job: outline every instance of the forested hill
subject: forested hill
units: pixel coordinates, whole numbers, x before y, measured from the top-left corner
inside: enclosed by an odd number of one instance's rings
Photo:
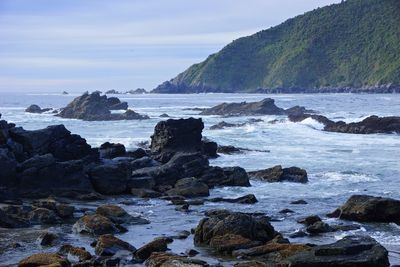
[[[341,3],[320,8],[288,20],[280,25],[234,41],[215,54],[211,55],[203,62],[193,65],[181,74],[157,87],[153,92],[164,93],[227,92],[316,92],[339,91],[382,91],[399,90],[400,86],[400,0],[348,0]]]

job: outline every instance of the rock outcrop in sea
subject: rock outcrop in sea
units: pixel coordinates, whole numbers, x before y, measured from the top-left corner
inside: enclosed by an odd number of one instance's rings
[[[87,92],[82,95],[76,98],[60,111],[62,112],[56,115],[65,118],[80,119],[89,121],[93,121],[124,120],[141,120],[150,118],[146,115],[142,115],[128,108],[128,104],[125,102],[121,102],[118,98],[114,97],[108,97],[105,95],[101,96],[99,92],[94,92],[90,94]],[[127,110],[123,113],[113,113],[112,110]]]

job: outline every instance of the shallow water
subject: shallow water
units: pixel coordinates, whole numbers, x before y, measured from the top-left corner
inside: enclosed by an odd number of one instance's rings
[[[320,125],[312,120],[295,123],[288,122],[284,116],[262,116],[263,122],[236,128],[231,128],[220,130],[209,130],[210,126],[221,121],[241,123],[252,117],[222,118],[218,116],[202,116],[206,126],[203,135],[220,144],[260,150],[269,150],[270,152],[250,152],[234,155],[224,155],[211,161],[211,165],[226,166],[238,165],[249,171],[273,166],[279,164],[287,167],[298,166],[306,169],[310,180],[308,184],[278,183],[273,184],[252,181],[252,187],[246,188],[225,187],[212,190],[212,196],[235,197],[250,193],[254,193],[260,202],[253,205],[214,203],[191,207],[192,211],[186,215],[176,211],[163,200],[136,200],[138,205],[122,206],[130,213],[140,212],[153,223],[147,225],[130,227],[128,233],[120,236],[137,247],[161,234],[172,235],[182,230],[188,230],[196,225],[202,216],[203,211],[212,208],[223,207],[235,210],[264,212],[281,221],[272,223],[277,230],[287,235],[302,227],[295,220],[306,215],[316,214],[322,216],[340,206],[352,194],[366,194],[396,198],[400,199],[400,136],[393,134],[359,135],[323,132]],[[351,94],[287,95],[229,94],[168,95],[120,95],[121,100],[127,101],[133,110],[150,115],[151,119],[141,121],[89,122],[55,117],[50,114],[28,114],[23,110],[31,104],[37,104],[43,107],[61,108],[78,95],[0,93],[0,111],[2,118],[28,129],[38,129],[54,124],[64,124],[69,130],[82,136],[93,146],[98,146],[106,141],[123,143],[128,148],[135,148],[139,142],[148,140],[156,123],[161,120],[159,114],[166,113],[173,117],[199,117],[197,111],[185,110],[194,107],[208,107],[224,102],[258,101],[266,97],[273,97],[279,107],[287,108],[296,105],[300,105],[316,110],[332,120],[357,121],[373,114],[383,116],[400,115],[400,95],[355,95]],[[391,250],[390,257],[392,264],[399,263],[400,241],[400,227],[393,224],[362,224],[362,228],[354,232],[369,234]],[[0,265],[15,263],[24,256],[42,249],[36,244],[29,244],[37,236],[33,233],[30,240],[26,230],[0,230],[0,241],[21,235],[28,241],[23,247],[0,254]],[[337,232],[316,237],[294,239],[293,242],[327,243],[340,238],[353,232]],[[69,242],[89,248],[90,238],[72,234],[68,226],[62,230],[69,233],[65,238]],[[181,241],[175,241],[170,246],[173,252],[182,252],[189,247],[193,247],[192,238]],[[307,200],[308,205],[290,205],[290,201],[301,199]],[[278,212],[286,207],[296,211],[292,214],[283,215]],[[130,196],[107,200],[117,203]],[[328,219],[328,223],[341,223],[335,219]],[[80,205],[92,207],[98,205],[93,203]],[[202,256],[207,256],[209,252],[202,250]],[[280,120],[274,124],[268,123],[276,119]],[[213,263],[208,257],[207,262]]]

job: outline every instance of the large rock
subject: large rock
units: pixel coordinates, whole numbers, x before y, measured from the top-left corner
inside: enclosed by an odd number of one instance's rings
[[[112,195],[124,193],[128,191],[127,185],[130,175],[130,171],[129,167],[125,164],[121,164],[114,162],[106,162],[106,163],[93,167],[89,172],[90,179],[92,183],[95,190],[101,194]]]
[[[10,138],[23,146],[23,151],[30,156],[37,154],[41,155],[49,153],[53,155],[57,159],[63,161],[81,159],[94,153],[90,146],[85,142],[87,141],[78,135],[72,134],[66,129],[64,125],[53,125],[43,129],[30,131],[25,130],[22,128],[14,128],[10,130]]]
[[[286,181],[290,182],[307,183],[308,181],[307,172],[303,169],[297,168],[299,167],[282,168],[281,164],[268,169],[250,172],[248,173],[250,177],[253,177],[264,181],[271,182],[282,182]]]
[[[155,252],[163,252],[167,251],[169,242],[170,243],[174,241],[173,240],[169,238],[162,237],[158,238],[157,238],[138,249],[135,254],[138,259],[143,261],[150,257],[151,254]]]
[[[227,253],[234,249],[247,248],[259,245],[273,239],[277,234],[272,226],[269,222],[267,217],[259,216],[255,216],[248,214],[223,210],[219,212],[208,213],[208,217],[201,220],[195,230],[194,241],[196,245],[208,245],[213,247],[220,251],[225,250],[222,246],[224,243],[232,245],[226,247]]]
[[[93,192],[93,187],[85,171],[83,162],[78,160],[74,160],[63,162],[55,162],[54,157],[50,154],[40,156],[36,156],[22,163],[20,169],[18,190],[20,194],[26,196],[45,197],[51,194],[67,196],[74,196],[77,194],[85,194]]]
[[[34,254],[20,261],[18,264],[19,267],[30,267],[49,266],[67,267],[71,266],[70,262],[65,258],[55,253],[37,253],[39,254]]]
[[[400,200],[388,198],[377,197],[365,195],[354,195],[349,198],[345,204],[333,213],[332,212],[332,217],[338,217],[342,219],[364,222],[383,222],[388,223],[392,222],[400,224]]]
[[[228,167],[220,168],[222,167],[212,166],[214,167],[209,167],[205,169],[199,177],[198,175],[198,179],[205,183],[211,188],[217,186],[250,186],[249,178],[248,175],[244,169],[240,167]]]
[[[73,226],[73,230],[78,233],[94,235],[113,234],[118,232],[119,231],[115,224],[109,219],[101,215],[95,214],[93,215],[85,215],[78,220]]]
[[[109,234],[107,234],[99,237],[97,241],[95,249],[95,253],[100,256],[112,256],[119,252],[120,251],[127,251],[133,254],[136,250],[136,248],[128,243],[124,241]]]
[[[126,150],[124,145],[122,144],[115,144],[107,142],[101,145],[99,149],[101,159],[102,158],[106,158],[110,159],[118,157],[122,157],[126,154]]]
[[[32,113],[43,113],[48,111],[52,109],[50,108],[43,108],[45,109],[39,108],[41,107],[35,104],[30,105],[27,109],[26,107],[25,112]]]
[[[296,254],[288,258],[287,261],[288,266],[295,267],[373,267],[386,267],[390,266],[388,258],[388,254],[387,250],[372,238],[367,236],[348,236],[332,244],[317,246],[308,251]]]
[[[160,122],[155,126],[154,133],[151,137],[151,152],[156,158],[163,162],[169,161],[176,152],[202,152],[203,148],[202,137],[202,132],[204,125],[201,119],[187,118],[189,119],[180,119],[176,120],[172,119]]]
[[[14,157],[13,153],[11,153],[8,149],[4,148],[0,148],[0,187],[4,186],[8,187],[12,186],[15,186],[19,183],[16,179],[16,171],[17,165],[18,163]]]
[[[95,92],[91,94],[86,93],[76,98],[64,108],[63,107],[62,111],[57,115],[64,118],[70,118],[86,120],[90,121],[107,120],[129,120],[144,119],[148,119],[149,117],[145,115],[141,115],[131,110],[128,110],[124,113],[112,113],[111,110],[122,109],[127,109],[127,104],[114,97],[109,98],[105,95],[101,96],[99,92]]]
[[[185,197],[196,197],[209,196],[209,190],[208,186],[204,183],[193,177],[189,177],[191,178],[184,178],[177,181],[174,188],[168,191],[167,192],[168,195],[173,196],[177,195]]]
[[[267,98],[257,102],[252,102],[246,103],[248,102],[234,103],[223,103],[214,107],[205,110],[200,113],[202,115],[211,115],[234,116],[269,115],[281,115],[285,114],[285,110],[276,106],[273,99]]]

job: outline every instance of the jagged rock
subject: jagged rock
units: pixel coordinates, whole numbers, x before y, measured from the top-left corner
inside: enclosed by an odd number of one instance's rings
[[[150,223],[148,220],[144,219],[139,216],[135,217],[129,214],[123,209],[119,206],[110,204],[106,204],[106,205],[99,206],[96,210],[96,214],[98,214],[103,216],[109,219],[114,223],[119,224],[146,224]]]
[[[303,169],[297,168],[299,167],[282,168],[281,164],[276,166],[268,169],[250,172],[248,174],[252,177],[265,181],[270,182],[281,182],[286,181],[293,182],[304,183],[308,182],[307,172]]]
[[[78,233],[95,235],[112,234],[116,233],[119,231],[112,221],[105,217],[97,214],[93,214],[95,215],[85,215],[78,220],[73,226],[73,230]]]
[[[127,109],[127,102],[122,102],[117,98],[113,97],[109,98],[105,95],[101,96],[99,92],[94,92],[90,94],[86,92],[85,94],[76,98],[64,108],[62,110],[57,116],[65,118],[70,118],[86,120],[90,121],[115,120],[135,120],[148,119],[148,116],[139,114],[131,110],[128,110],[124,113],[112,113],[111,110],[120,109]]]
[[[208,199],[208,201],[213,202],[225,202],[232,203],[249,204],[253,204],[258,202],[257,198],[253,194],[249,194],[244,196],[236,198],[215,198]]]
[[[218,145],[217,153],[231,155],[231,154],[242,153],[243,151],[239,148],[235,147],[231,145],[224,146],[220,145],[219,147]]]
[[[332,217],[338,217],[342,219],[364,222],[387,222],[385,223],[393,222],[400,225],[400,200],[388,198],[377,197],[365,195],[353,195],[348,199],[346,203],[335,212]]]
[[[46,112],[51,110],[51,108],[43,108],[45,109],[40,108],[40,106],[34,104],[30,105],[27,109],[26,107],[25,112],[32,113],[38,113],[38,114]]]
[[[288,266],[295,267],[328,267],[332,266],[339,267],[390,267],[387,250],[372,238],[367,236],[347,236],[342,239],[332,244],[317,246],[306,252],[298,253],[288,258],[287,261]]]
[[[173,242],[174,241],[170,238],[162,237],[158,238],[157,238],[138,249],[135,254],[138,259],[143,261],[149,258],[152,253],[157,252],[165,252],[168,248],[168,244]]]
[[[128,243],[124,241],[109,234],[107,234],[99,237],[97,241],[95,249],[95,253],[100,256],[112,256],[116,254],[118,252],[123,250],[128,251],[132,253],[136,253],[136,248]]]
[[[258,115],[281,115],[285,114],[285,110],[277,107],[274,100],[270,98],[266,98],[258,102],[252,102],[246,103],[248,102],[234,103],[223,103],[214,107],[205,110],[200,113],[200,115],[213,115],[234,116],[240,116],[247,115],[245,116]]]
[[[65,258],[55,253],[38,253],[30,256],[20,261],[18,264],[19,267],[30,267],[49,266],[67,267],[71,266],[70,262]]]
[[[61,246],[58,252],[62,255],[68,257],[66,258],[76,257],[80,260],[78,261],[86,261],[91,259],[92,257],[92,255],[87,251],[83,248],[75,247],[69,244],[66,244]]]
[[[219,212],[207,213],[208,217],[201,220],[195,230],[194,239],[195,244],[200,245],[207,245],[211,246],[213,243],[215,248],[217,244],[224,244],[224,238],[227,244],[232,244],[226,252],[229,252],[230,248],[238,249],[239,244],[248,247],[250,244],[254,246],[259,245],[260,243],[266,242],[273,239],[277,234],[272,226],[269,222],[267,217],[260,216],[259,217],[248,214],[228,211],[224,210]],[[218,245],[221,249],[223,248]]]
[[[193,177],[189,177],[191,178],[184,178],[177,181],[174,188],[172,189],[167,191],[167,194],[172,196],[177,195],[179,195],[185,197],[194,197],[209,196],[209,190],[208,186],[204,183]]]
[[[117,143],[119,144],[115,144],[107,142],[101,145],[99,149],[100,155],[101,158],[105,158],[110,159],[123,156],[126,154],[126,150],[124,145]]]
[[[176,120],[170,119],[160,122],[155,126],[154,133],[151,137],[151,151],[155,158],[163,163],[167,162],[178,152],[202,153],[203,151],[202,132],[204,125],[201,119],[187,118],[189,119],[180,119]]]

